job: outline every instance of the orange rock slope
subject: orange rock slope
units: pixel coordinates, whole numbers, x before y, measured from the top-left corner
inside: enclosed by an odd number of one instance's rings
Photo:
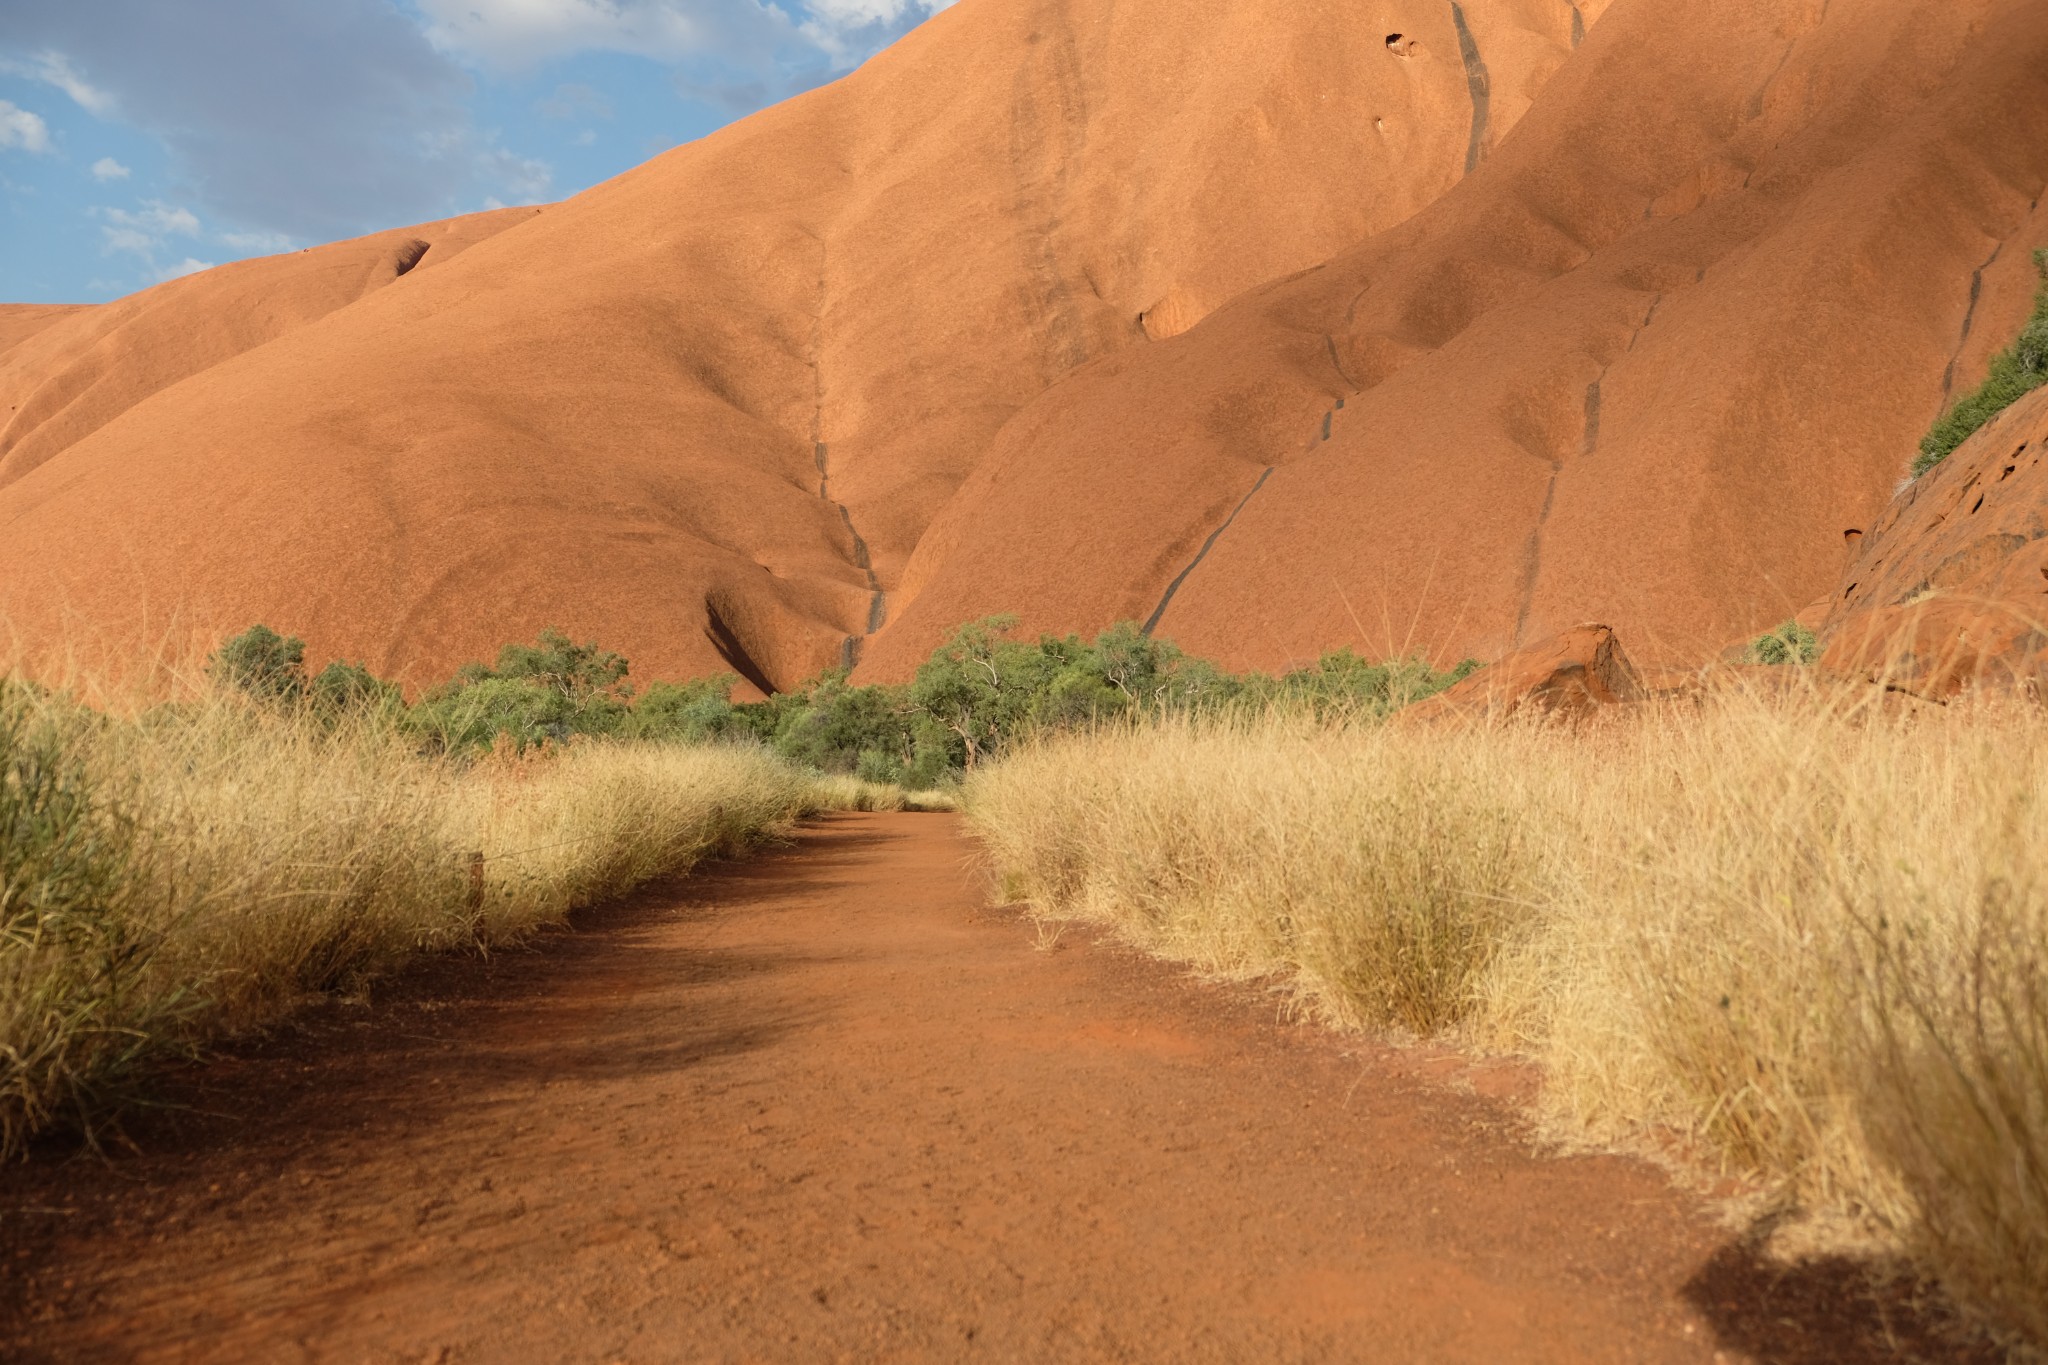
[[[1829,590],[1846,528],[1871,521],[1944,394],[1972,382],[2027,308],[2027,248],[2048,239],[2048,13],[2034,0],[1459,0],[962,0],[856,73],[543,211],[510,211],[207,272],[108,306],[51,317],[0,312],[0,612],[32,650],[89,648],[108,658],[261,620],[417,681],[552,623],[622,649],[644,678],[733,668],[764,689],[856,660],[864,678],[900,677],[961,619],[1009,610],[1032,628],[1089,630],[1130,617],[1234,665],[1278,666],[1338,644],[1489,656],[1583,619],[1613,620],[1640,657],[1711,649]]]
[[[1970,684],[2041,689],[2048,681],[2048,389],[2042,389],[2005,411],[1899,496],[1864,541],[1846,573],[1823,631],[1825,668],[1941,700]]]

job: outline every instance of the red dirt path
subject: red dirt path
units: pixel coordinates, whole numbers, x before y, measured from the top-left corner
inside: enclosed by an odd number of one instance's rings
[[[377,1006],[325,1009],[275,1043],[196,1069],[177,1085],[191,1109],[133,1130],[138,1150],[105,1162],[46,1153],[0,1176],[0,1356],[61,1360],[461,1361],[900,1360],[1850,1361],[1888,1359],[1915,1335],[1840,1269],[1764,1270],[1651,1168],[1622,1159],[1536,1156],[1505,1105],[1435,1076],[1442,1062],[1279,1022],[1253,996],[1192,985],[1173,970],[1076,937],[1046,952],[1017,918],[985,909],[969,843],[951,816],[835,816],[753,863],[715,867],[543,941],[544,951],[428,965]]]

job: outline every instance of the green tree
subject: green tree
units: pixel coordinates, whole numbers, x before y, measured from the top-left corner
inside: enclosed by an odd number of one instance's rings
[[[910,701],[944,733],[954,766],[970,770],[1023,729],[1039,699],[1059,673],[1074,663],[1085,651],[1076,639],[1062,641],[1046,637],[1034,646],[1002,638],[1016,624],[1015,617],[997,616],[966,624],[919,669],[910,687]]]
[[[546,629],[533,645],[509,644],[501,649],[495,667],[473,662],[459,670],[449,683],[430,692],[406,717],[406,726],[449,752],[490,746],[501,733],[522,749],[548,741],[564,741],[572,735],[618,734],[627,721],[631,690],[625,682],[629,669],[627,659],[592,642],[578,645],[558,630]]]

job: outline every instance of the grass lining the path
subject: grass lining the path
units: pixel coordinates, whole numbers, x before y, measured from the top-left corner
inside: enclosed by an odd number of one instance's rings
[[[798,815],[859,803],[757,747],[588,743],[461,762],[423,760],[388,727],[367,722],[330,729],[220,693],[122,718],[77,706],[18,684],[0,683],[0,1157],[52,1126],[91,1130],[116,1112],[150,1062],[273,1022],[312,996],[352,992],[416,954],[505,944],[652,879],[749,848]]]
[[[1701,707],[1644,708],[1629,720],[1577,733],[1531,725],[1455,730],[1265,718],[1184,719],[1047,738],[969,777],[963,803],[1010,898],[1029,900],[1038,916],[1105,922],[1142,947],[1222,977],[1273,977],[1329,1023],[1443,1037],[1541,1059],[1548,1121],[1582,1140],[1632,1145],[1677,1131],[1702,1163],[1765,1181],[1780,1201],[1914,1256],[1987,1322],[2019,1340],[2048,1344],[2048,729],[2036,708],[1979,706],[1912,716],[1808,692],[1781,701],[1735,696]]]

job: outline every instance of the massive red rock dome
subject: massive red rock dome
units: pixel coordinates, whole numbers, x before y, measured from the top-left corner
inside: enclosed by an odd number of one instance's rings
[[[554,206],[481,215],[205,272],[100,308],[0,309],[0,610],[28,650],[121,656],[262,621],[416,681],[552,624],[622,650],[643,678],[734,669],[765,689],[850,661],[871,679],[900,677],[960,620],[1001,610],[1034,629],[1089,631],[1127,617],[1233,665],[1279,666],[1336,645],[1487,657],[1585,618],[1613,621],[1639,657],[1696,655],[1779,620],[1836,585],[1846,529],[1872,523],[1945,398],[1975,380],[2027,311],[2031,248],[2048,242],[2048,11],[2034,0],[1291,0],[963,0],[855,73]]]

